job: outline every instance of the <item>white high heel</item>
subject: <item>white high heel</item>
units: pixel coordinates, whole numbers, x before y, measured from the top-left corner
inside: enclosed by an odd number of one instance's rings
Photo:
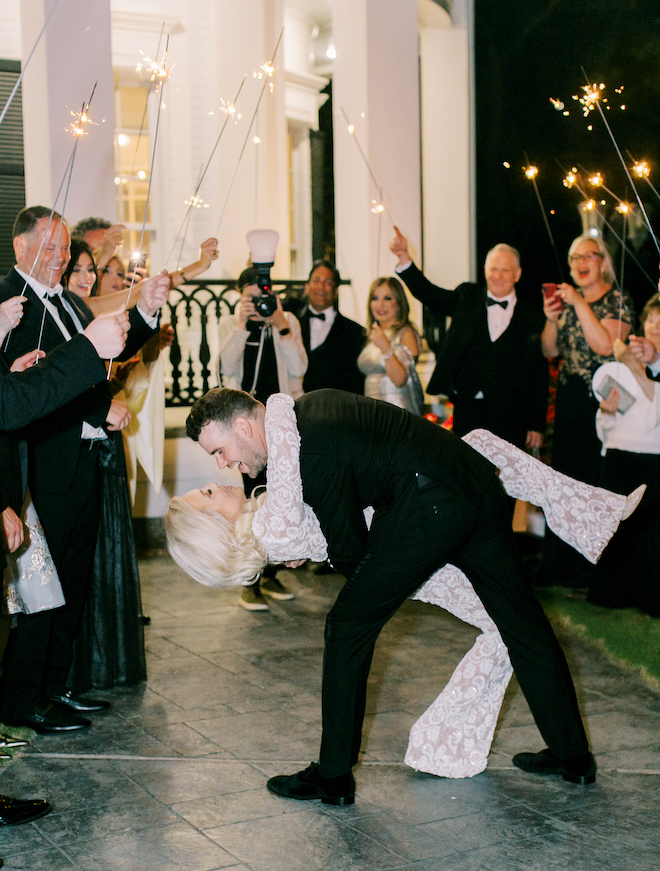
[[[626,499],[621,515],[621,521],[628,519],[637,508],[647,488],[645,483],[634,490]]]

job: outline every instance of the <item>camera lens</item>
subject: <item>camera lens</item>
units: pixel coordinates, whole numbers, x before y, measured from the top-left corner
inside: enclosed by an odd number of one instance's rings
[[[269,317],[277,310],[277,300],[273,295],[265,293],[259,296],[254,296],[253,301],[255,309],[258,315],[265,318]]]

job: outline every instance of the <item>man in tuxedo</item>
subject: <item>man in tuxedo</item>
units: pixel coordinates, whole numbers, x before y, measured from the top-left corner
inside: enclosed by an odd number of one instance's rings
[[[364,392],[364,376],[357,367],[357,359],[365,343],[364,329],[357,323],[343,316],[336,307],[340,279],[338,271],[328,260],[314,261],[305,289],[307,300],[307,307],[300,317],[301,332],[308,359],[308,367],[303,380],[303,388],[305,392],[323,388],[334,388],[361,394]]]
[[[542,443],[547,411],[549,368],[541,350],[540,338],[545,322],[543,310],[517,297],[515,286],[521,274],[518,250],[501,243],[488,252],[485,263],[486,289],[468,281],[452,291],[433,285],[411,261],[405,238],[397,230],[390,247],[399,260],[396,271],[414,296],[438,316],[451,316],[452,320],[427,389],[428,394],[446,394],[454,406],[453,430],[459,437],[476,428],[485,428],[520,447],[539,448]]]
[[[64,608],[23,616],[9,638],[2,681],[2,719],[6,724],[27,725],[42,733],[87,729],[91,722],[79,714],[107,709],[109,703],[73,697],[66,685],[74,639],[80,624],[88,590],[98,526],[100,500],[97,444],[108,436],[106,430],[121,430],[131,419],[125,404],[112,400],[104,381],[24,430],[28,451],[28,483],[32,499],[41,521],[66,601]],[[59,281],[69,261],[69,231],[61,216],[44,207],[29,207],[18,214],[12,235],[17,264],[0,283],[0,302],[18,294],[25,294],[24,316],[2,346],[7,364],[36,347],[47,354],[83,332],[92,319],[90,309],[74,294],[62,291]],[[138,302],[129,315],[130,329],[124,357],[131,356],[156,332],[159,311],[169,292],[169,279],[163,273],[141,284],[134,290]]]
[[[53,411],[105,378],[106,371],[102,359],[117,356],[123,352],[129,325],[126,313],[105,315],[91,322],[84,332],[56,350],[37,366],[32,365],[44,352],[34,352],[16,360],[11,374],[4,360],[0,358],[0,499],[5,549],[0,548],[0,571],[6,566],[5,551],[14,553],[23,543],[24,529],[19,517],[23,499],[19,448],[18,443],[8,437],[5,431],[20,428]],[[0,826],[29,823],[51,812],[51,806],[47,801],[39,799],[23,800],[0,795]],[[9,748],[26,744],[26,741],[2,735],[0,739],[0,748]],[[20,321],[25,300],[21,298],[10,326],[15,327]],[[0,306],[0,324],[4,316]],[[3,754],[0,758],[11,758]]]
[[[463,569],[502,635],[520,684],[548,748],[542,752],[517,754],[513,762],[530,773],[562,775],[565,780],[583,784],[595,781],[595,763],[589,750],[566,660],[539,602],[523,579],[504,492],[493,466],[456,436],[404,410],[367,398],[330,389],[305,394],[294,404],[300,440],[300,462],[304,500],[314,509],[326,538],[330,561],[348,579],[326,621],[322,703],[323,731],[319,762],[294,775],[271,778],[268,789],[284,797],[338,804],[353,803],[355,787],[351,768],[358,761],[369,671],[377,634],[406,598],[419,588],[433,572],[449,562]],[[268,461],[264,407],[241,391],[213,390],[194,405],[187,421],[187,433],[223,467],[235,467],[254,478]],[[362,511],[369,505],[376,510],[369,530]]]

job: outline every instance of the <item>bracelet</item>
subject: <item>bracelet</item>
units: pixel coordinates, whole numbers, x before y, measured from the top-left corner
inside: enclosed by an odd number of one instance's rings
[[[390,358],[391,359],[394,353],[394,349],[391,347],[389,351],[387,353],[383,353],[382,356],[383,361],[387,362]]]
[[[290,328],[287,327],[279,331],[279,335],[282,336],[288,336],[291,332]]]
[[[184,273],[184,267],[179,267],[177,271],[179,272],[184,283],[185,283],[187,279]]]

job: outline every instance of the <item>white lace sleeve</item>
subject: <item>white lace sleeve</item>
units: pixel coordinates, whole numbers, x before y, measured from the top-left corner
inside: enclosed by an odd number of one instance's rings
[[[266,549],[270,562],[276,563],[301,559],[311,559],[316,562],[323,562],[327,557],[327,545],[314,511],[303,501],[299,454],[300,438],[297,428],[293,398],[284,394],[275,394],[267,400],[265,420],[265,428],[268,452],[267,481],[267,496],[255,515],[252,528],[254,533]]]
[[[576,480],[551,468],[503,439],[486,430],[478,429],[467,434],[463,440],[489,460],[499,469],[501,481],[508,495],[531,503],[542,508],[548,525],[555,534],[595,564],[618,526],[626,504],[626,497]]]

